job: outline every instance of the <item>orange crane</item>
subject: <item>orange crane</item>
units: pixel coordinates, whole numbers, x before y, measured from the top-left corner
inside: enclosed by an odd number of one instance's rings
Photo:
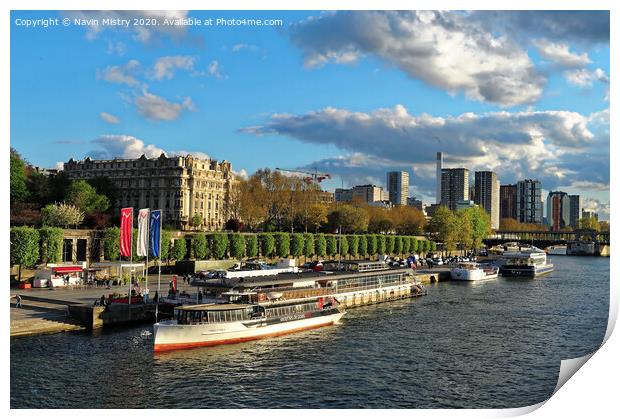
[[[319,173],[315,167],[314,172],[304,171],[303,170],[291,169],[276,168],[275,170],[297,174],[301,174],[303,179],[306,184],[316,183],[320,183],[326,179],[331,179],[331,175],[328,173]]]

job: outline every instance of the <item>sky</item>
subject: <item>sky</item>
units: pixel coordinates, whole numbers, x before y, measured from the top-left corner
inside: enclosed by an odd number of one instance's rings
[[[429,203],[435,202],[435,152],[444,152],[444,166],[495,171],[503,185],[528,178],[541,180],[544,192],[558,190],[582,195],[583,207],[599,212],[600,219],[609,219],[609,66],[609,12],[517,11],[482,12],[476,11],[372,11],[146,12],[26,12],[11,12],[11,144],[34,166],[55,167],[71,158],[107,158],[191,154],[230,162],[237,173],[244,177],[261,168],[287,168],[330,173],[332,179],[323,184],[324,189],[370,183],[385,186],[386,171],[405,170],[410,171],[410,193]],[[130,19],[129,27],[104,25],[105,19]],[[238,20],[236,25],[217,23],[217,18]],[[42,26],[46,19],[58,19],[58,26]],[[251,25],[250,20],[269,23],[261,26]]]

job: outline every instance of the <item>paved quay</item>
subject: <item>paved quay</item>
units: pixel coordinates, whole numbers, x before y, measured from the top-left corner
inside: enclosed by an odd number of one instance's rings
[[[103,295],[107,298],[110,293],[127,293],[128,286],[111,286],[111,288],[99,287],[53,288],[11,289],[10,296],[10,337],[17,337],[80,330],[86,329],[68,317],[67,304],[84,304],[91,305]],[[166,293],[173,275],[162,275],[161,284],[162,296]],[[157,277],[149,277],[148,286],[152,298],[157,288]],[[184,283],[180,276],[177,283],[178,289],[191,292],[197,289]],[[20,295],[22,299],[22,308],[16,308],[16,295]]]

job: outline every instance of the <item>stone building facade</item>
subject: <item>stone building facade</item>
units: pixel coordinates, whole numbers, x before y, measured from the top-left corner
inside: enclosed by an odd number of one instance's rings
[[[200,214],[203,220],[201,228],[208,230],[218,230],[223,228],[228,218],[228,206],[235,178],[230,162],[196,158],[190,155],[168,157],[163,153],[157,158],[148,158],[144,155],[136,159],[93,160],[88,157],[79,161],[71,159],[64,164],[64,171],[72,180],[86,180],[99,177],[108,177],[117,188],[117,202],[113,203],[115,213],[119,213],[122,207],[134,207],[136,213],[139,208],[163,209],[163,222],[183,230],[193,229],[192,219],[195,214]]]

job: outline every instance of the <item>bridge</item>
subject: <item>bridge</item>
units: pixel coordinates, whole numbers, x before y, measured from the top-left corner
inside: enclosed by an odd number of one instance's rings
[[[546,230],[526,231],[497,230],[482,241],[489,247],[502,244],[509,242],[519,242],[531,244],[543,249],[549,246],[559,244],[565,244],[571,241],[594,241],[604,245],[610,245],[610,231],[599,232],[595,230],[585,229],[577,229],[569,231],[550,231]]]

